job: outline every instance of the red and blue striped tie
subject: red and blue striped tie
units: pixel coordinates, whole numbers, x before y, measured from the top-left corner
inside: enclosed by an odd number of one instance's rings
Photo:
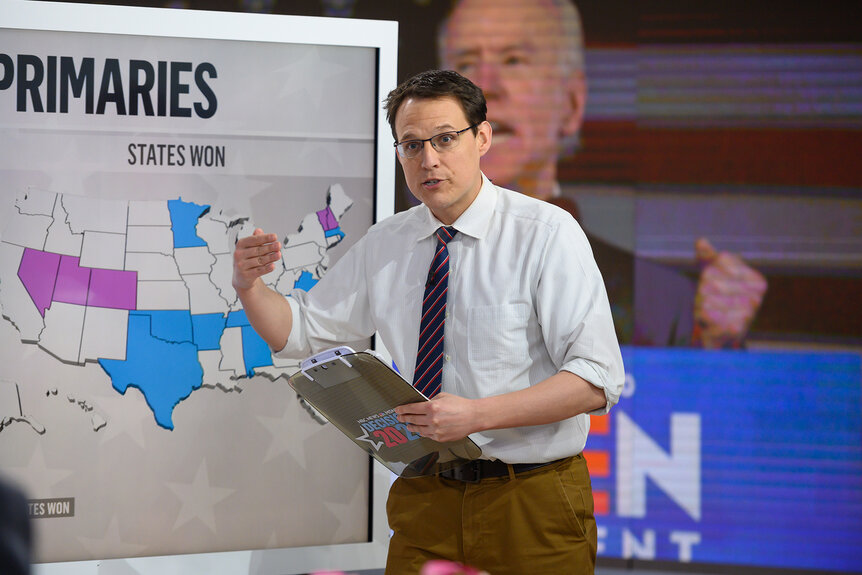
[[[429,398],[440,392],[442,380],[444,325],[446,316],[446,307],[449,273],[449,256],[447,244],[457,232],[453,227],[441,227],[436,231],[437,241],[436,251],[429,270],[423,303],[416,366],[413,382],[413,386]]]

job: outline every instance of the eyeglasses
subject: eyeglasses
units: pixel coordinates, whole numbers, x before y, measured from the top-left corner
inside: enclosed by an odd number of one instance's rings
[[[455,131],[450,131],[438,134],[426,139],[417,139],[407,140],[400,142],[395,142],[394,146],[401,157],[408,159],[413,158],[420,154],[424,148],[424,143],[428,141],[437,152],[447,152],[457,148],[460,139],[459,136],[466,131],[476,127],[479,124],[473,124],[461,130]]]

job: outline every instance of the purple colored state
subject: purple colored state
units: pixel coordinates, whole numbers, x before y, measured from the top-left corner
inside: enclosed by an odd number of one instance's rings
[[[131,271],[123,271],[94,268],[91,274],[91,282],[88,296],[87,305],[97,307],[131,310],[136,309],[137,272]]]
[[[325,209],[316,212],[320,223],[324,231],[329,231],[338,228],[339,224],[337,220],[328,205]]]
[[[79,266],[79,258],[71,256],[62,256],[60,260],[59,271],[53,297],[53,301],[81,305],[86,305],[91,274],[91,269]]]
[[[46,309],[50,308],[52,301],[81,305],[118,309],[132,310],[136,309],[137,286],[137,272],[81,267],[79,258],[25,248],[18,270],[18,276],[43,318]]]
[[[43,318],[46,309],[50,307],[52,301],[60,263],[60,255],[58,254],[25,248],[18,270],[18,276]]]

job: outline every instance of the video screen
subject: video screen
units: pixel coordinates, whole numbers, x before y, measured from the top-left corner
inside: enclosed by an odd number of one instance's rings
[[[380,52],[375,46],[337,45],[322,19],[304,20],[301,35],[294,20],[282,16],[278,40],[262,41],[266,30],[252,25],[236,28],[247,40],[209,38],[223,18],[174,19],[180,11],[159,11],[149,34],[119,34],[109,18],[90,5],[74,13],[86,22],[102,22],[103,32],[41,30],[48,17],[34,19],[32,29],[0,26],[0,358],[0,473],[26,489],[36,541],[35,560],[42,563],[370,542],[370,465],[366,455],[303,407],[285,379],[298,369],[298,362],[279,360],[251,327],[231,284],[233,243],[258,227],[278,234],[284,246],[282,262],[264,280],[277,291],[309,290],[377,218],[378,183],[386,181],[377,164]],[[153,13],[125,14],[125,22],[153,17]],[[316,24],[320,44],[303,39]]]

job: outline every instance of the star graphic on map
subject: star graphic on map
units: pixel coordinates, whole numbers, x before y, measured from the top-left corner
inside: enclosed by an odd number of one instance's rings
[[[173,527],[175,529],[196,518],[206,525],[212,532],[216,534],[216,523],[214,511],[215,505],[228,497],[237,490],[211,486],[205,461],[202,461],[196,473],[194,480],[190,483],[167,483],[167,485],[174,493],[182,503],[181,508]]]
[[[290,441],[289,438],[301,436],[301,427],[307,423],[308,417],[300,407],[298,402],[290,401],[282,417],[257,416],[258,421],[268,430],[272,437],[263,461],[265,463],[285,453],[289,453],[303,468],[307,468],[308,464],[304,441]]]
[[[323,91],[327,85],[326,79],[337,77],[346,68],[343,64],[326,59],[321,56],[319,49],[304,50],[300,57],[293,59],[283,68],[273,71],[272,77],[282,86],[282,90],[276,97],[281,98],[294,93],[304,93],[303,101],[308,103],[310,109],[318,108],[324,100]],[[318,78],[317,82],[298,82],[292,81],[298,77],[308,77],[311,76]],[[283,81],[279,79],[280,75]]]
[[[46,464],[41,445],[37,444],[33,453],[27,465],[23,467],[3,466],[4,472],[16,479],[20,480],[25,487],[29,498],[47,498],[53,496],[64,496],[69,494],[61,493],[55,493],[54,486],[74,473],[73,470],[50,467]]]
[[[99,410],[106,415],[107,425],[99,431],[99,439],[103,445],[115,437],[127,435],[142,449],[146,448],[144,429],[152,426],[152,413],[147,406],[143,396],[139,393],[128,393],[124,395],[115,392],[112,396],[95,397],[94,402]]]
[[[87,550],[92,557],[101,557],[109,554],[124,557],[130,557],[135,556],[144,550],[147,546],[125,541],[121,536],[118,518],[114,514],[103,536],[93,538],[89,537],[78,536],[77,539]]]
[[[304,468],[306,463],[306,455],[301,441],[298,445],[298,449],[293,449],[291,442],[285,439],[291,437],[292,418],[284,417],[276,417],[258,416],[257,419],[267,429],[271,436],[271,440],[263,461],[265,463],[285,453],[290,453]]]

